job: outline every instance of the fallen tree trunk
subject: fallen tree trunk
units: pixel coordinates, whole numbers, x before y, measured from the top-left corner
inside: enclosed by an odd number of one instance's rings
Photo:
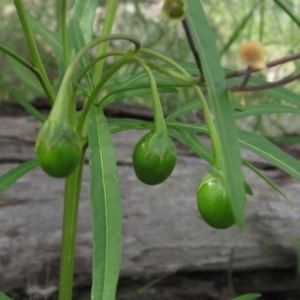
[[[227,270],[231,248],[235,248],[234,265],[235,271],[295,268],[297,263],[295,240],[299,235],[300,221],[300,184],[253,155],[243,152],[244,156],[258,166],[282,188],[294,202],[293,211],[281,197],[249,170],[245,169],[245,178],[254,191],[254,196],[248,198],[245,212],[247,224],[245,232],[241,234],[236,227],[219,231],[208,227],[200,217],[197,210],[195,194],[198,184],[210,168],[205,161],[181,147],[177,165],[171,177],[165,182],[157,186],[146,186],[137,180],[131,164],[131,155],[134,146],[144,132],[136,131],[115,134],[113,138],[117,153],[124,213],[123,222],[123,247],[121,273],[122,277],[146,278],[175,272],[181,270],[188,272]],[[34,277],[37,281],[36,285],[44,285],[48,274],[48,288],[56,289],[58,277],[63,198],[63,180],[51,179],[38,168],[22,178],[0,196],[0,290],[7,291],[26,287],[26,280]],[[0,176],[18,164],[18,163],[35,157],[34,148],[35,138],[40,125],[31,117],[21,116],[17,118],[1,116],[0,121]],[[75,273],[75,285],[91,284],[92,235],[91,228],[91,215],[89,199],[89,171],[86,163],[84,171],[79,215]]]

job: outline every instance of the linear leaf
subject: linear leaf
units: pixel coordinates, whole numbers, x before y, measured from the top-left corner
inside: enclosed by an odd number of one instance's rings
[[[14,300],[3,293],[1,292],[0,292],[0,300]]]
[[[226,189],[230,198],[234,216],[239,229],[243,231],[245,223],[244,212],[245,192],[237,134],[234,122],[233,114],[227,92],[227,85],[223,68],[221,67],[217,49],[215,43],[215,38],[214,33],[207,20],[200,1],[187,0],[188,10],[187,19],[196,48],[199,54],[207,87],[209,99],[211,99],[215,122],[221,144],[221,154],[224,162],[223,167],[224,180],[226,185]]]
[[[240,23],[240,24],[237,25],[235,30],[233,32],[228,41],[223,48],[220,53],[220,57],[222,57],[228,50],[233,43],[234,43],[241,32],[245,27],[253,15],[254,12],[257,7],[257,5],[261,3],[263,1],[259,1],[254,5],[247,15],[243,17]]]
[[[281,2],[283,1],[278,0],[274,0],[275,3],[290,17],[294,22],[295,23],[296,23],[299,28],[300,26],[300,19],[293,13],[291,9],[289,9],[287,5],[283,3]]]
[[[262,179],[271,187],[283,197],[287,202],[292,209],[293,207],[293,203],[286,193],[268,177],[258,169],[248,162],[244,160],[245,161],[243,161],[246,166],[254,172]]]
[[[113,102],[135,96],[138,96],[147,94],[151,94],[151,89],[149,85],[150,84],[141,85],[140,83],[140,85],[123,88],[118,89],[109,93],[104,97],[101,99],[101,103],[102,107],[104,107]],[[158,87],[158,91],[161,93],[173,93],[178,91],[176,89],[168,88],[162,88]]]
[[[0,194],[8,188],[23,176],[34,169],[39,165],[37,160],[36,159],[22,163],[16,167],[10,170],[6,173],[0,177]]]
[[[10,90],[12,94],[23,108],[31,115],[37,119],[39,121],[43,123],[46,119],[46,117],[41,114],[19,91],[15,88],[13,86]]]
[[[121,234],[122,212],[119,182],[116,163],[116,159],[108,125],[105,117],[101,108],[97,108],[93,106],[90,112],[89,137],[90,157],[90,171],[91,175],[90,186],[90,191],[93,221],[93,274],[92,299],[97,300],[115,300],[116,289],[119,273],[121,254]]]
[[[6,55],[10,66],[11,68],[14,72],[20,79],[23,83],[30,87],[37,92],[42,95],[45,95],[44,91],[40,83],[37,79],[37,78],[33,76],[31,72],[30,72],[21,64],[13,58],[10,56]]]
[[[87,43],[92,40],[93,32],[93,25],[96,11],[99,1],[100,0],[86,0],[84,1],[80,0],[76,0],[75,4],[70,17],[69,22],[76,20],[80,26],[85,42],[86,43]]]
[[[270,142],[265,138],[259,135],[243,130],[239,130],[239,138],[241,146],[247,149],[268,161],[273,165],[277,167],[299,181],[300,181],[300,162],[296,159],[285,152]]]
[[[85,45],[85,40],[82,32],[77,20],[75,19],[71,19],[68,23],[68,46],[69,56],[73,53],[78,53]],[[90,57],[88,51],[81,59],[78,66],[77,70],[80,70],[86,67],[90,60]],[[92,79],[91,70],[86,74],[87,81],[91,90],[93,87]],[[76,74],[73,75],[76,76]]]
[[[257,104],[259,105],[254,105],[248,106],[244,108],[244,111],[239,111],[234,114],[235,118],[239,118],[249,116],[260,115],[264,114],[281,113],[300,114],[300,110],[293,107],[283,105],[271,104]]]
[[[60,33],[50,31],[49,29],[36,19],[29,13],[27,13],[28,19],[30,26],[36,34],[40,35],[50,46],[57,60],[58,64],[59,74],[57,82],[55,86],[56,91],[58,89],[62,79],[64,72],[63,50],[62,46],[61,37]]]
[[[253,300],[257,299],[261,297],[261,294],[255,293],[251,293],[253,294],[248,294],[236,297],[231,300]]]

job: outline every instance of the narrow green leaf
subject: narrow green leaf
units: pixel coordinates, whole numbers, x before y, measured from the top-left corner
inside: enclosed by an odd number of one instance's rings
[[[93,277],[92,294],[91,299],[98,300],[115,300],[116,289],[119,273],[121,254],[121,235],[122,213],[119,182],[116,163],[116,159],[108,125],[102,109],[92,106],[90,113],[89,134],[90,160],[90,171],[91,175],[90,186],[90,191],[93,220]]]
[[[299,28],[300,26],[300,19],[298,19],[296,15],[293,13],[291,9],[289,9],[287,5],[283,3],[281,2],[283,1],[278,0],[274,0],[275,3],[290,17],[294,22],[295,23],[296,23]]]
[[[259,105],[254,105],[248,106],[244,108],[244,111],[239,111],[234,114],[235,118],[240,118],[248,116],[260,115],[264,114],[281,113],[300,114],[300,110],[290,106],[281,105],[273,104],[257,104]]]
[[[37,160],[36,159],[22,163],[16,167],[10,170],[6,173],[0,177],[0,194],[8,188],[23,176],[34,169],[39,165]]]
[[[144,85],[140,84],[140,85],[123,88],[118,89],[113,91],[109,93],[103,98],[101,99],[101,103],[102,107],[106,107],[109,104],[113,102],[131,97],[136,96],[144,95],[147,94],[151,94],[151,89],[149,85],[150,84]],[[158,91],[161,93],[173,93],[178,91],[176,89],[168,88],[159,88],[158,86]]]
[[[1,51],[18,62],[25,67],[29,69],[31,69],[33,67],[31,63],[23,58],[13,51],[8,47],[1,44],[0,45],[0,51]]]
[[[12,57],[7,55],[7,57],[9,64],[11,68],[14,72],[20,79],[23,83],[30,87],[41,95],[45,95],[45,93],[40,83],[35,76],[33,76],[31,72],[21,64],[13,58]]]
[[[195,45],[199,55],[203,70],[204,76],[207,86],[209,99],[211,99],[215,122],[221,144],[221,150],[223,161],[223,171],[226,187],[231,203],[236,222],[240,231],[244,230],[245,221],[244,214],[245,192],[237,134],[234,122],[233,114],[227,92],[227,85],[223,68],[221,67],[217,50],[215,43],[215,38],[214,33],[207,20],[200,1],[187,0],[188,10],[187,19]]]
[[[243,30],[247,24],[249,20],[253,17],[253,14],[259,3],[260,4],[264,1],[259,1],[254,5],[247,15],[243,17],[239,25],[237,25],[235,30],[233,32],[228,41],[223,48],[220,53],[220,57],[221,57],[227,52],[230,47],[236,40],[239,35]]]
[[[76,0],[75,4],[72,11],[71,15],[69,19],[69,22],[76,20],[80,26],[85,42],[86,43],[87,43],[92,40],[93,34],[93,26],[96,10],[98,6],[99,0],[86,0],[84,1],[80,0]]]
[[[206,147],[196,136],[196,132],[192,130],[188,129],[184,129],[179,127],[176,127],[177,131],[179,132],[183,142],[189,146],[194,152],[202,158],[204,159],[212,165],[213,163],[213,159],[211,150]]]
[[[270,142],[265,138],[259,135],[249,132],[243,130],[239,130],[239,138],[241,146],[247,149],[261,157],[275,166],[279,168],[294,178],[300,181],[300,161],[299,161],[282,150]]]
[[[253,294],[248,294],[236,297],[233,299],[231,300],[253,300],[257,299],[261,297],[261,294],[255,293],[251,293]]]
[[[254,172],[262,179],[271,187],[277,192],[286,200],[290,207],[291,208],[293,208],[293,203],[286,193],[268,177],[258,169],[248,162],[244,160],[245,161],[243,161],[246,166]]]
[[[85,40],[83,34],[79,25],[76,19],[71,19],[68,23],[68,45],[69,55],[71,56],[72,53],[78,53],[85,45]],[[85,68],[90,61],[90,57],[88,51],[81,59],[78,65],[77,71]],[[91,70],[87,73],[86,78],[90,89],[94,88],[93,87],[92,76],[91,72],[93,71]],[[74,78],[76,75],[76,73],[74,73]]]
[[[175,119],[188,113],[196,109],[202,108],[201,107],[200,102],[197,100],[189,102],[188,103],[179,108],[175,111],[169,116],[166,119],[166,121],[170,120],[174,121]]]
[[[23,96],[16,88],[12,87],[10,90],[12,94],[20,104],[28,113],[34,117],[39,121],[43,123],[46,119],[46,117],[44,116]]]
[[[3,293],[1,292],[0,292],[0,300],[14,300]]]
[[[63,51],[61,39],[61,34],[57,32],[53,32],[51,31],[45,26],[31,15],[32,14],[27,13],[28,19],[30,26],[36,34],[40,35],[50,46],[57,60],[58,64],[59,74],[57,82],[55,86],[55,90],[58,90],[59,87],[63,76],[64,74],[64,68]]]
[[[128,126],[129,124],[131,127],[131,129],[143,129],[150,128],[151,125],[152,127],[152,122],[149,122],[137,119],[123,118],[110,118],[106,121],[108,121],[109,126],[116,127]]]

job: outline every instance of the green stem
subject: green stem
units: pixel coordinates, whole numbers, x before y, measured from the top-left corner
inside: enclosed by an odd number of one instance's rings
[[[82,130],[86,119],[90,108],[93,103],[95,100],[99,92],[108,80],[127,62],[132,59],[135,54],[135,52],[130,51],[125,55],[113,64],[105,73],[101,78],[97,85],[95,87],[92,93],[88,99],[87,100],[81,113],[78,121],[77,130],[80,133]]]
[[[117,10],[119,4],[119,0],[109,0],[108,3],[106,15],[101,36],[101,37],[105,37],[111,33],[115,18]],[[103,61],[99,64],[97,64],[94,70],[93,75],[93,81],[95,85],[101,75],[103,67]],[[107,50],[108,46],[108,43],[103,43],[99,45],[97,56],[103,55]]]
[[[159,72],[182,82],[185,82],[192,85],[195,84],[199,84],[199,78],[194,78],[189,75],[183,68],[171,59],[167,57],[152,50],[142,48],[138,51],[142,54],[145,54],[150,55],[159,59],[162,60],[176,69],[181,73],[181,75],[172,71],[168,70],[157,65],[150,61],[146,60],[145,59],[146,64]],[[182,76],[182,74],[185,74],[185,76]]]
[[[223,170],[223,159],[220,139],[214,123],[208,107],[204,97],[199,87],[197,86],[193,86],[194,90],[197,95],[202,107],[204,116],[209,130],[212,145],[214,158],[214,168],[217,170]]]
[[[67,103],[66,99],[69,91],[69,88],[72,77],[73,74],[77,65],[84,54],[96,45],[109,40],[126,40],[132,42],[135,46],[137,52],[140,47],[140,42],[133,38],[129,36],[116,34],[117,35],[112,35],[104,37],[99,37],[95,39],[82,48],[72,60],[69,65],[67,69],[58,92],[56,100],[57,105],[54,106],[50,114],[54,115],[58,118],[66,118]],[[74,101],[74,99],[69,99],[69,101]]]
[[[197,95],[203,110],[204,115],[209,131],[211,139],[213,149],[214,157],[214,168],[217,170],[222,170],[223,165],[223,161],[221,147],[220,139],[211,115],[207,104],[201,90],[198,85],[193,84],[192,86],[194,89]],[[175,69],[182,74],[186,76],[190,76],[188,72],[175,62],[169,58],[152,50],[141,48],[139,52],[153,56],[160,59],[170,65]]]
[[[43,85],[46,90],[45,91],[46,95],[48,96],[49,100],[53,105],[55,97],[55,96],[51,85],[43,64],[36,44],[33,35],[29,26],[26,14],[25,8],[23,4],[22,0],[14,0],[15,5],[20,21],[24,34],[28,47],[32,57],[34,67],[38,70],[44,83]]]
[[[62,41],[63,52],[63,56],[65,69],[67,69],[68,63],[68,56],[67,37],[67,26],[66,22],[67,4],[67,0],[62,0],[61,6],[60,21],[60,25]]]
[[[144,59],[145,63],[150,67],[155,70],[163,74],[181,82],[184,82],[191,85],[200,84],[199,78],[193,77],[192,77],[188,74],[187,76],[181,73],[179,75],[178,73],[171,70],[166,69],[149,60]]]
[[[37,71],[31,63],[20,56],[5,46],[1,44],[0,45],[0,50],[2,51],[14,59],[25,67],[32,71],[34,73],[38,72]]]
[[[167,128],[165,123],[163,111],[162,109],[160,100],[155,79],[150,69],[141,59],[137,58],[136,59],[139,63],[144,69],[149,79],[152,95],[153,104],[154,116],[154,125],[153,130],[157,133],[161,133],[163,134],[167,132]]]
[[[73,274],[74,264],[75,250],[76,238],[78,209],[80,194],[82,175],[84,162],[85,152],[85,148],[82,152],[82,156],[80,161],[74,172],[70,176],[66,178],[65,183],[64,209],[63,218],[62,240],[61,245],[60,277],[59,286],[59,300],[72,300],[73,280]]]
[[[123,51],[111,51],[97,57],[92,61],[81,71],[79,75],[78,75],[76,80],[77,84],[80,84],[81,81],[86,74],[95,64],[104,59],[111,56],[118,56],[123,55],[123,56],[127,53]]]

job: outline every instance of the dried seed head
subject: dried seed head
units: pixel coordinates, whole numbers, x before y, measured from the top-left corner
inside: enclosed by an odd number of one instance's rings
[[[240,61],[249,67],[256,69],[264,69],[266,66],[265,61],[266,55],[266,51],[265,49],[259,42],[255,41],[250,41],[241,45],[239,51],[239,57]]]

